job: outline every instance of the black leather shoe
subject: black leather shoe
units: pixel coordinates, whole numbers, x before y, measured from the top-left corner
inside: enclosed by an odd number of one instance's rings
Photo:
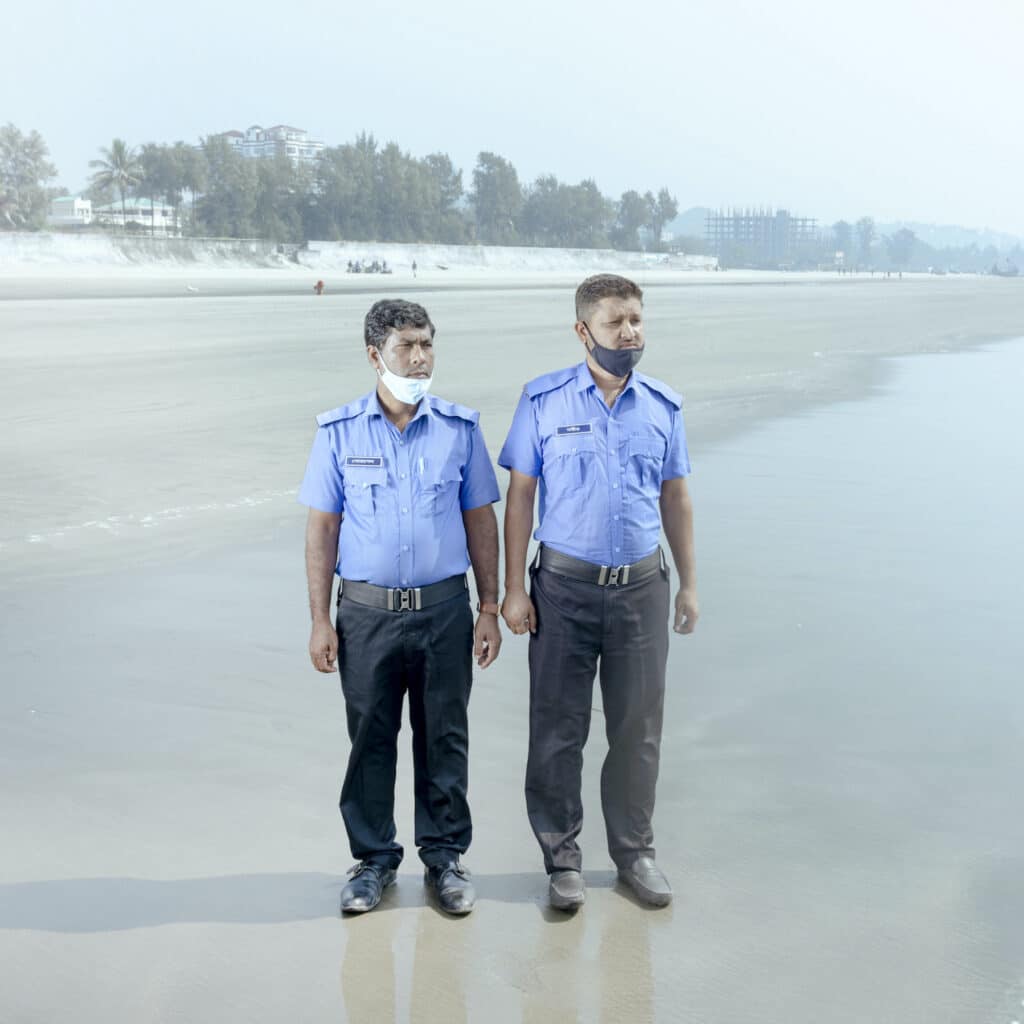
[[[671,902],[673,894],[671,886],[663,873],[651,857],[638,857],[628,868],[619,868],[618,873],[619,879],[631,888],[637,897],[643,902],[651,906],[660,907],[666,906]]]
[[[552,873],[549,877],[549,904],[556,909],[566,911],[575,911],[585,903],[585,888],[581,872],[574,870],[560,870]]]
[[[465,915],[473,910],[476,900],[476,893],[469,870],[458,861],[453,861],[442,865],[433,865],[426,868],[424,878],[425,884],[436,892],[440,906],[445,912],[455,915]]]
[[[340,905],[342,913],[362,913],[372,910],[380,902],[384,889],[394,883],[396,878],[396,871],[378,864],[363,861],[349,870],[350,879],[342,891]]]

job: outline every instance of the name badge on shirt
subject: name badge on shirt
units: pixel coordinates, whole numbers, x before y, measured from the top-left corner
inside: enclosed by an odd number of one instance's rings
[[[556,434],[559,436],[568,435],[587,434],[592,433],[592,425],[588,422],[583,424],[565,425],[556,427]]]
[[[353,467],[362,467],[379,468],[383,466],[383,460],[382,456],[370,456],[362,457],[350,456],[345,458],[345,465]]]

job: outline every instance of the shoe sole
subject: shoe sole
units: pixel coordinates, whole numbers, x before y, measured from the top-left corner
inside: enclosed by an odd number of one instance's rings
[[[620,873],[618,877],[620,882],[625,886],[643,903],[650,906],[660,908],[667,906],[672,902],[673,894],[655,893],[645,888],[628,876]]]
[[[554,909],[567,912],[576,911],[584,905],[585,901],[585,893],[581,893],[578,897],[565,897],[549,891],[549,904]]]
[[[339,909],[343,915],[350,915],[361,914],[369,912],[376,908],[380,903],[387,888],[395,884],[396,878],[392,877],[391,879],[384,882],[381,889],[381,896],[371,905],[364,907],[355,907],[347,908],[343,906]]]
[[[470,914],[475,908],[475,902],[471,905],[467,907],[458,909],[449,909],[443,905],[440,895],[435,887],[431,882],[428,874],[424,872],[424,887],[430,893],[440,909],[446,914],[450,916],[461,917]]]

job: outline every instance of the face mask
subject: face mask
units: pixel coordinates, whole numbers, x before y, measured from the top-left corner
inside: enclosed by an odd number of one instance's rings
[[[627,376],[639,362],[643,354],[643,347],[636,348],[610,349],[599,345],[594,338],[588,325],[584,324],[593,343],[593,347],[588,349],[598,366],[614,377],[619,378]]]
[[[432,382],[432,377],[424,378],[412,378],[402,377],[390,371],[381,358],[379,365],[379,375],[386,387],[399,402],[410,405],[417,405],[429,390]]]

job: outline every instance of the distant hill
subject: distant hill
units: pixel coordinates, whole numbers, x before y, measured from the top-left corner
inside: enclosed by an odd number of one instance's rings
[[[674,220],[665,226],[665,231],[674,236],[685,235],[703,239],[705,231],[705,219],[707,214],[712,211],[708,208],[698,206],[687,209]]]
[[[961,226],[928,224],[917,222],[893,222],[884,224],[877,224],[876,229],[880,235],[890,235],[903,228],[909,229],[923,242],[935,248],[960,248],[976,244],[980,250],[992,245],[1000,251],[1009,251],[1017,246],[1024,245],[1024,239],[1017,236],[987,228],[983,229],[966,228]]]

